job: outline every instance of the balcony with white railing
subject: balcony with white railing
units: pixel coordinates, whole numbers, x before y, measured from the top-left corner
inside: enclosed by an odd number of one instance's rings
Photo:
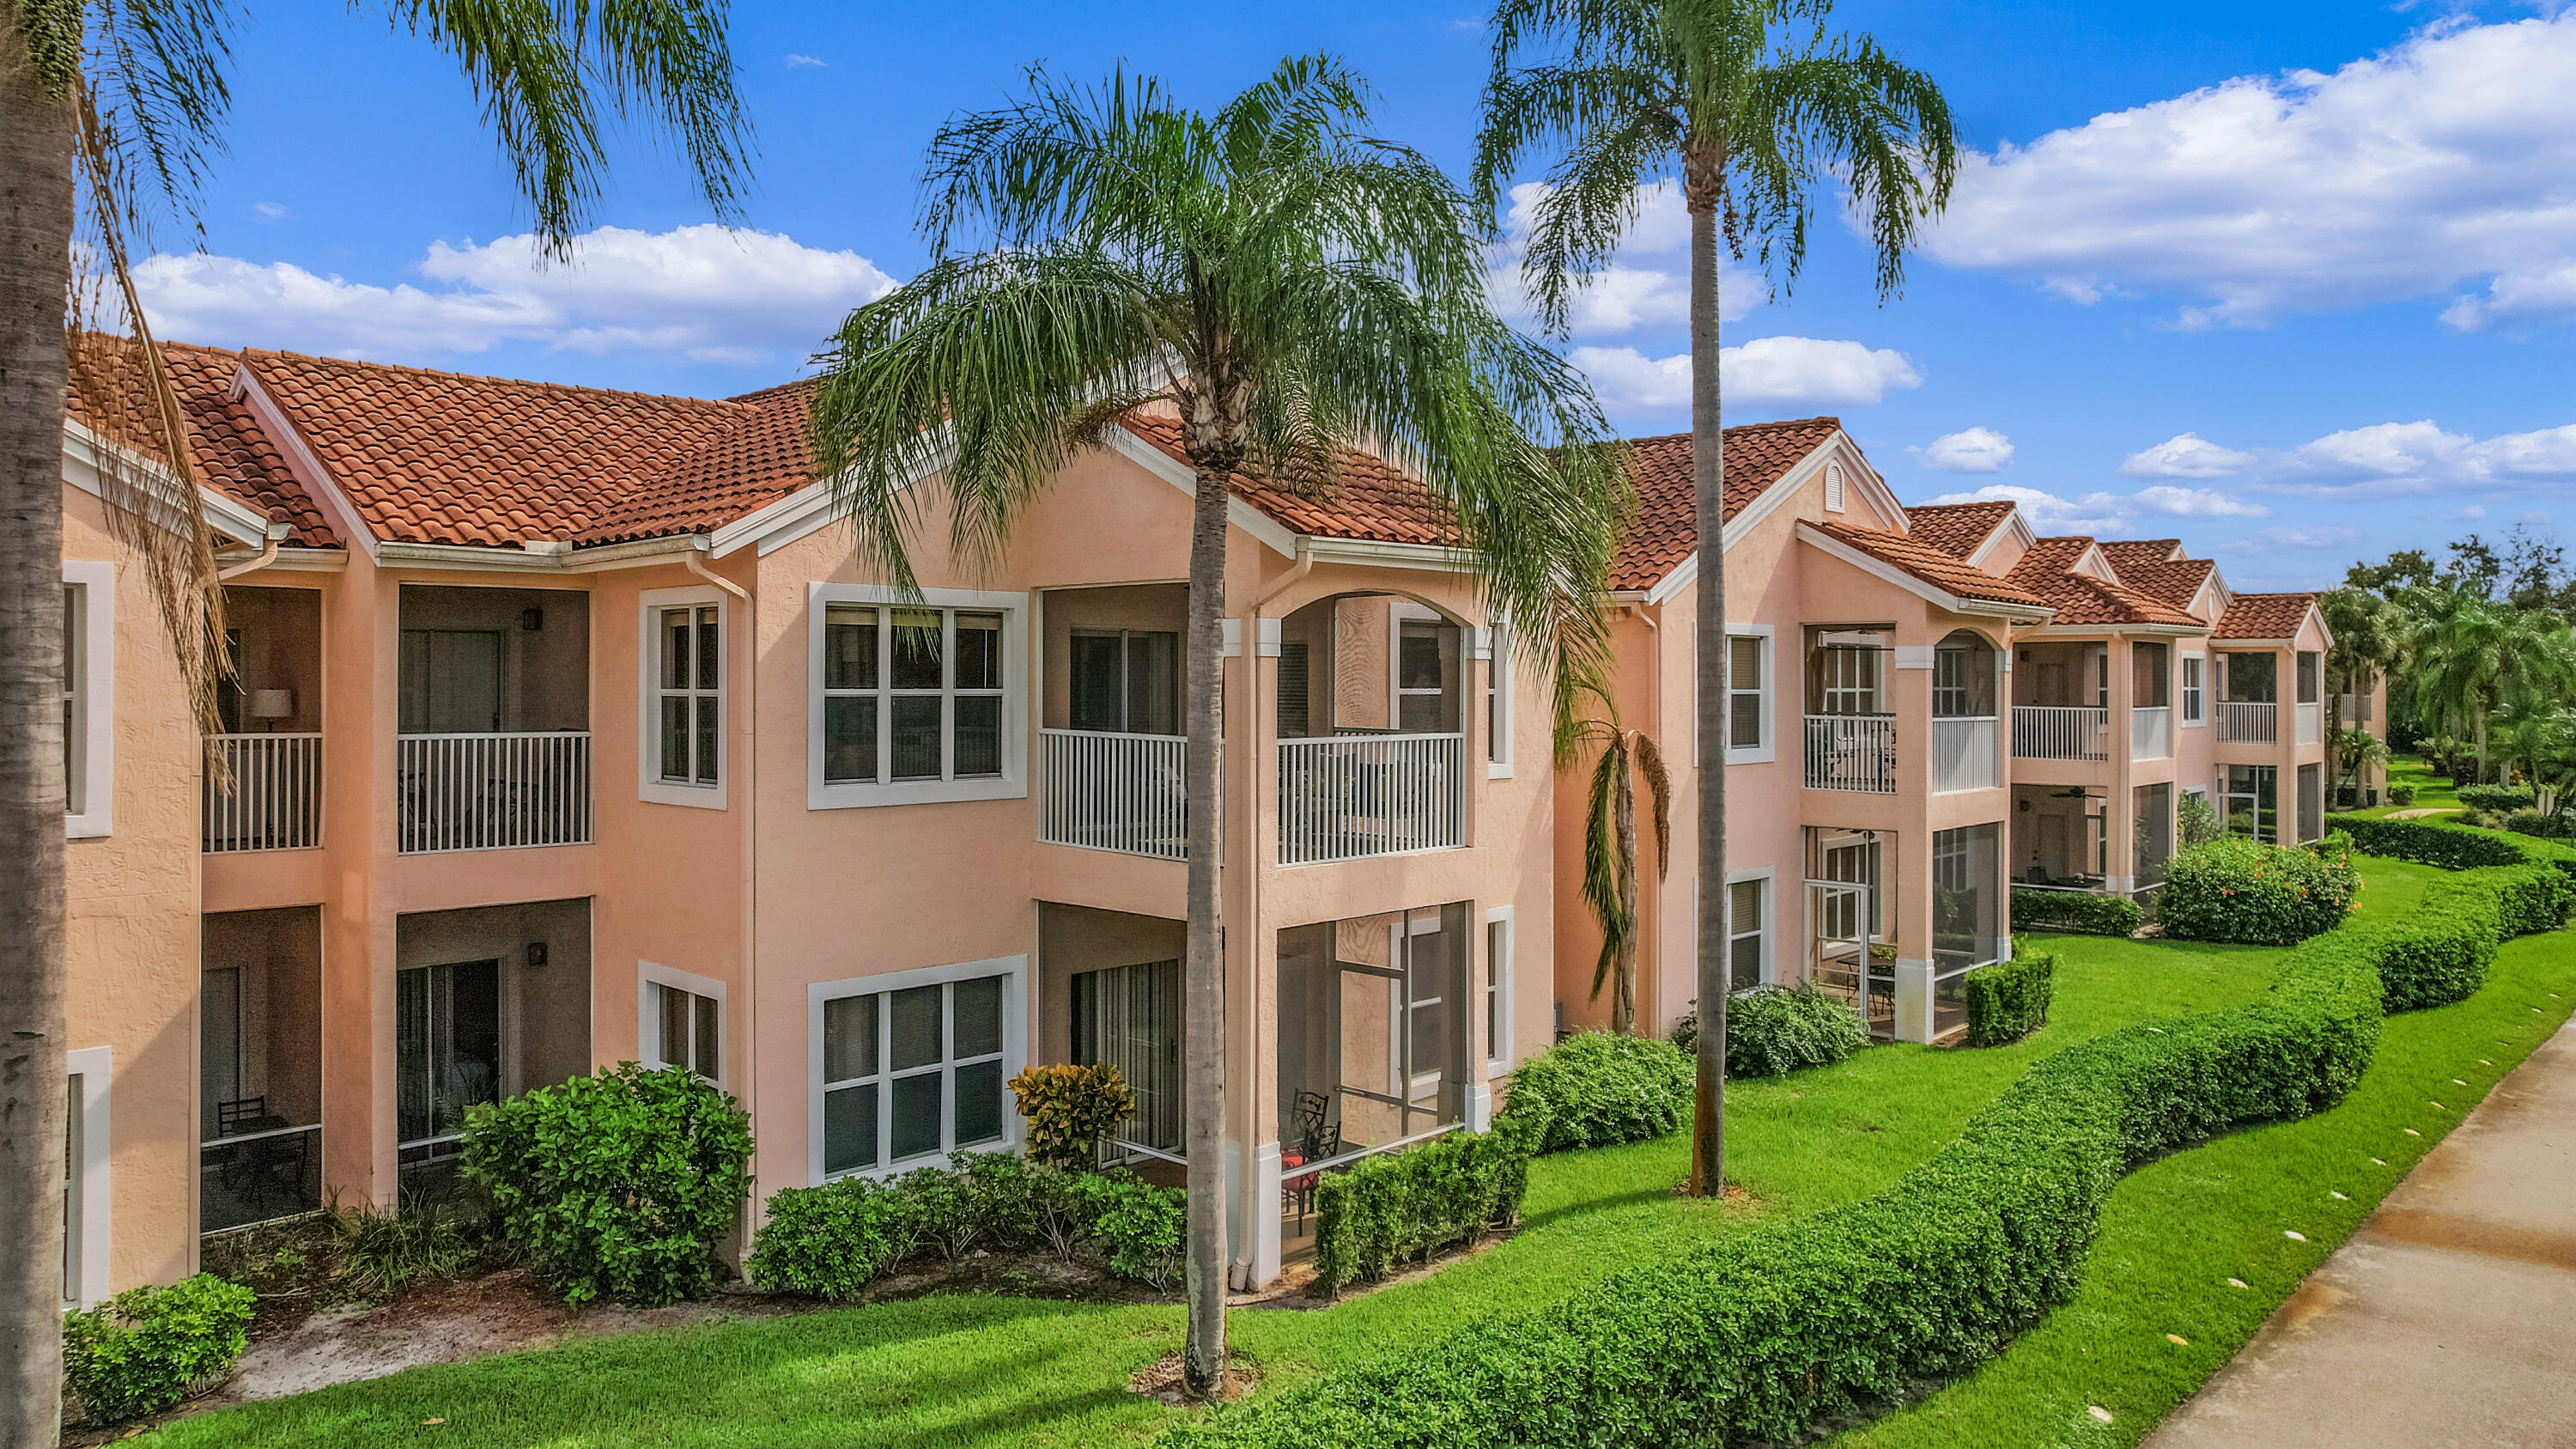
[[[1040,731],[1042,791],[1038,837],[1042,842],[1176,861],[1187,859],[1186,740],[1179,736],[1047,729]]]
[[[580,844],[592,841],[590,735],[585,731],[409,734],[397,737],[398,850],[406,854]]]
[[[313,848],[320,844],[322,778],[320,733],[221,734],[212,741],[225,769],[220,774],[209,768],[203,780],[201,810],[201,849],[205,854]]]
[[[2268,701],[2257,702],[2221,700],[2217,705],[2218,738],[2223,743],[2275,744],[2279,737],[2279,709],[2277,703]]]
[[[1896,793],[1896,719],[1891,715],[1812,714],[1805,717],[1804,778],[1805,788],[1865,793]]]
[[[2140,760],[2157,760],[2171,756],[2171,708],[2166,706],[2132,708],[2132,758]]]
[[[2109,759],[2109,710],[2098,707],[2022,706],[2014,707],[2013,753],[2016,758],[2101,761]]]
[[[2320,703],[2308,702],[2296,705],[2296,743],[2302,745],[2319,744],[2322,740],[2322,711]]]
[[[1933,792],[1944,793],[1997,788],[2002,784],[1999,754],[2000,724],[1995,716],[1933,719]]]
[[[1343,861],[1400,853],[1465,846],[1464,736],[1456,733],[1382,733],[1279,740],[1279,864],[1290,865]]]

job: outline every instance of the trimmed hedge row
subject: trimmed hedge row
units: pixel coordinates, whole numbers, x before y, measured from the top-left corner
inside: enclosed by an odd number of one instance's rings
[[[2011,892],[2011,927],[2015,930],[2046,930],[2117,937],[2133,936],[2144,925],[2145,911],[2138,903],[2124,897],[2069,890],[2015,890]]]
[[[1693,1110],[1696,1063],[1682,1049],[1667,1041],[1588,1031],[1568,1037],[1520,1064],[1513,1073],[1511,1096],[1495,1119],[1497,1126],[1522,1109],[1524,1095],[1545,1102],[1549,1115],[1539,1153],[1644,1140],[1677,1131]]]
[[[1698,1246],[1666,1264],[1614,1274],[1543,1310],[1484,1319],[1441,1339],[1172,1431],[1164,1444],[1207,1446],[1417,1446],[1796,1441],[1824,1420],[1896,1396],[1918,1381],[1966,1372],[2076,1291],[2107,1195],[2133,1165],[2241,1122],[2301,1117],[2337,1100],[2359,1080],[2377,1046],[2384,999],[2431,999],[2457,986],[2451,955],[2491,953],[2501,924],[2528,918],[2505,907],[2506,883],[2483,874],[2402,931],[2333,931],[2290,951],[2272,994],[2249,1006],[2117,1032],[2046,1057],[1974,1119],[1957,1142],[1880,1194],[1847,1207]]]
[[[2338,825],[2352,836],[2354,848],[2365,854],[2387,856],[2452,870],[2546,864],[2576,878],[2576,853],[2565,849],[2454,826],[2384,819],[2352,819]]]
[[[1972,1047],[1998,1046],[2014,1043],[2045,1025],[2053,993],[2054,955],[2017,953],[2013,959],[1975,968],[1963,978],[1967,1023],[1966,1044]]]
[[[1457,1132],[1412,1148],[1365,1158],[1346,1170],[1325,1175],[1317,1185],[1319,1215],[1315,1245],[1316,1288],[1331,1295],[1353,1280],[1379,1281],[1404,1264],[1423,1260],[1451,1244],[1477,1244],[1493,1231],[1515,1225],[1527,1186],[1529,1163],[1546,1137],[1552,1112],[1540,1093],[1523,1087],[1514,1091],[1513,1108],[1484,1133]]]
[[[2536,803],[2536,792],[2531,785],[2490,785],[2459,785],[2455,793],[2462,806],[2470,810],[2499,813],[2530,808]]]

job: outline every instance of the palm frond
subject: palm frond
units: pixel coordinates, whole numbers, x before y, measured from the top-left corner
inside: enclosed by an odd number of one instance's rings
[[[1627,766],[1626,735],[1614,729],[1604,737],[1601,753],[1589,782],[1583,833],[1583,872],[1581,894],[1602,934],[1603,942],[1590,995],[1596,1000],[1614,969],[1631,927],[1622,899],[1615,817],[1618,790]]]
[[[1670,808],[1673,796],[1672,781],[1658,746],[1650,736],[1638,731],[1634,736],[1639,771],[1647,783],[1653,814],[1657,854],[1658,880],[1667,879],[1671,858]]]

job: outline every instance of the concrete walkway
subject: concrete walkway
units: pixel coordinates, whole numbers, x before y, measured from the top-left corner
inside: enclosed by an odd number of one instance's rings
[[[2396,1188],[2349,1242],[2318,1267],[2239,1355],[2145,1441],[2149,1449],[2365,1449],[2383,1445],[2422,1449],[2563,1449],[2576,1445],[2576,1023],[2570,1023],[2514,1071]]]

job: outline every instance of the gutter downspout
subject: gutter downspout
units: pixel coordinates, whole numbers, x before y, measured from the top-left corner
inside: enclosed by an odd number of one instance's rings
[[[1241,636],[1247,676],[1246,694],[1249,710],[1248,733],[1256,749],[1260,733],[1262,700],[1259,688],[1259,625],[1263,607],[1308,576],[1315,561],[1309,537],[1300,534],[1295,541],[1295,561],[1291,568],[1249,605]],[[1255,759],[1251,779],[1249,832],[1245,839],[1248,855],[1246,915],[1251,928],[1249,946],[1257,965],[1260,946],[1260,906],[1263,869],[1257,855],[1262,836],[1258,808],[1260,762]],[[1232,1276],[1241,1291],[1252,1291],[1261,1286],[1251,1281],[1257,1232],[1247,1232],[1232,1266]],[[1247,1002],[1247,1024],[1256,1061],[1259,1049],[1259,994],[1256,988]],[[1251,1226],[1253,1205],[1247,1204],[1246,1223]],[[1255,1073],[1254,1091],[1257,1099],[1259,1073]],[[1247,1156],[1246,1175],[1249,1180],[1251,1163]],[[1247,1152],[1254,1145],[1247,1139]]]
[[[267,566],[275,561],[285,538],[291,534],[293,525],[272,521],[267,524],[263,548],[257,555],[247,560],[224,567],[217,573],[217,582],[224,582]]]
[[[737,811],[741,838],[739,888],[742,896],[741,947],[745,1008],[743,1038],[748,1049],[741,1054],[748,1067],[732,1075],[744,1110],[757,1123],[758,1067],[759,1062],[757,1020],[759,1001],[756,966],[757,916],[757,707],[759,695],[758,648],[748,650],[742,747],[738,755],[743,788]],[[688,571],[743,604],[745,634],[756,634],[758,622],[754,592],[711,570],[704,561],[711,542],[700,535],[680,557]],[[747,1252],[752,1232],[752,1218],[759,1213],[757,1187],[761,1171],[756,1136],[750,1174],[754,1190],[746,1204],[742,1226],[742,1250]]]

